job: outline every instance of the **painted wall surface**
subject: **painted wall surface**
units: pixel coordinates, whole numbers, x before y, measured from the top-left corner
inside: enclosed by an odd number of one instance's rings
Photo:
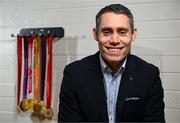
[[[92,29],[95,24],[95,16],[100,8],[112,3],[122,3],[131,9],[134,14],[135,20],[135,26],[138,30],[138,35],[136,40],[132,45],[132,53],[133,53],[158,66],[160,70],[163,85],[165,92],[165,113],[167,122],[180,122],[180,1],[178,0],[0,0],[0,122],[22,122],[26,121],[31,123],[36,122],[57,122],[57,117],[59,98],[58,98],[62,76],[62,72],[65,65],[76,60],[88,55],[93,54],[98,50],[97,43],[93,38],[92,33]],[[15,103],[16,97],[17,65],[16,38],[11,37],[11,34],[18,34],[21,28],[37,28],[40,27],[63,27],[65,30],[65,37],[53,43],[53,96],[52,100],[53,102],[54,116],[52,121],[44,120],[46,121],[41,121],[28,113],[17,115]]]

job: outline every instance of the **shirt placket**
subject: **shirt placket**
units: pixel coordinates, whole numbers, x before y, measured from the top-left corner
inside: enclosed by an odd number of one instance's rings
[[[113,123],[114,122],[114,118],[115,114],[114,116],[115,110],[115,103],[116,91],[116,87],[117,83],[115,77],[113,77],[110,83],[109,88],[109,122]]]

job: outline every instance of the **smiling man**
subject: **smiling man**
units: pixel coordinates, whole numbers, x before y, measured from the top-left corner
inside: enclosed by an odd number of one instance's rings
[[[107,63],[114,73],[120,66],[121,66],[126,57],[129,53],[130,52],[131,42],[135,40],[136,34],[137,31],[131,27],[129,19],[126,15],[112,12],[109,12],[102,14],[101,18],[96,18],[101,20],[100,24],[97,24],[96,28],[93,29],[93,33],[95,38],[98,42],[100,53],[105,62]]]
[[[134,55],[130,54],[131,47],[131,43],[135,40],[137,31],[134,27],[134,22],[132,13],[128,8],[120,4],[112,4],[101,9],[96,16],[96,26],[93,30],[94,39],[98,42],[99,50],[96,54],[87,57],[81,60],[73,62],[65,67],[63,79],[61,87],[59,109],[58,122],[109,122],[165,122],[164,113],[164,94],[159,73],[159,69],[155,66],[141,59]]]

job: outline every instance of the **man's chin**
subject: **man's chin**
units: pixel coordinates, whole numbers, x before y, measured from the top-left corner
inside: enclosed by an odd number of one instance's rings
[[[107,58],[108,62],[111,63],[117,63],[122,62],[125,58],[126,57],[121,57],[113,56],[115,57],[111,57]]]

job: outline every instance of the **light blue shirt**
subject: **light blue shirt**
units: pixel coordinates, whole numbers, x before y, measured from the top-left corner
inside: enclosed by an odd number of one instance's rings
[[[103,82],[104,80],[104,85],[106,94],[108,114],[109,119],[109,123],[113,123],[115,122],[116,114],[116,107],[117,97],[119,89],[119,87],[121,80],[122,74],[124,70],[127,58],[124,61],[122,65],[114,75],[112,71],[110,68],[105,62],[102,58],[101,55],[99,55],[101,67],[102,72],[104,77]]]

